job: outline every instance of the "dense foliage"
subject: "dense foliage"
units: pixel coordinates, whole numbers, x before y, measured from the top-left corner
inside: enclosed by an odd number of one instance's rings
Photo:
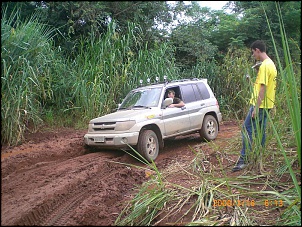
[[[2,8],[7,8],[8,16],[17,7],[21,9],[19,20],[23,21],[36,12],[41,12],[40,22],[51,26],[56,30],[55,45],[60,46],[70,54],[74,49],[80,37],[88,38],[92,35],[101,36],[105,34],[111,20],[115,20],[119,32],[126,33],[128,21],[140,25],[142,31],[141,36],[143,44],[148,42],[151,49],[155,43],[168,39],[177,47],[176,59],[186,67],[186,63],[192,58],[218,57],[227,52],[229,47],[234,47],[238,48],[247,47],[256,39],[262,39],[267,41],[271,50],[272,44],[264,11],[268,14],[268,18],[279,47],[281,47],[281,40],[275,2],[271,1],[256,1],[252,2],[230,1],[224,11],[213,11],[206,7],[202,8],[194,0],[191,5],[186,2],[178,1],[173,4],[163,1],[121,1],[101,1],[93,2],[86,1],[74,2],[68,1],[64,2],[2,2]],[[300,45],[301,23],[301,2],[297,1],[279,2],[290,45]],[[173,26],[176,19],[178,24]]]

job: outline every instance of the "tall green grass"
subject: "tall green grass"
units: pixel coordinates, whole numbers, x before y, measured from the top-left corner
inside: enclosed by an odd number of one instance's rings
[[[282,18],[281,10],[279,4],[276,4],[276,10],[279,17],[280,31],[282,39],[282,45],[284,53],[285,66],[283,70],[279,56],[278,57],[278,64],[281,74],[281,85],[284,90],[286,101],[287,110],[289,111],[290,120],[291,124],[291,129],[296,142],[296,154],[297,156],[293,158],[298,161],[299,170],[301,167],[301,89],[300,91],[301,83],[301,72],[300,75],[295,74],[294,63],[291,58],[291,55]],[[282,214],[280,223],[286,224],[288,225],[297,224],[301,225],[301,187],[298,182],[295,171],[293,170],[292,163],[289,157],[277,131],[272,123],[273,130],[277,140],[279,146],[284,157],[285,163],[291,176],[294,186],[294,190],[288,190],[285,194],[293,198],[288,209]],[[277,52],[276,45],[273,39],[276,54]],[[272,37],[274,36],[270,30]],[[269,118],[269,119],[271,123],[271,118]]]
[[[248,103],[250,95],[250,82],[247,80],[246,75],[250,75],[250,78],[253,78],[254,73],[251,69],[251,57],[249,48],[241,49],[235,49],[231,48],[226,54],[220,67],[218,67],[216,72],[213,72],[212,77],[210,77],[209,82],[213,88],[218,99],[221,107],[221,110],[224,115],[224,119],[242,119],[245,115],[248,109]]]
[[[182,72],[181,74],[183,78],[207,78],[209,83],[219,103],[221,111],[224,117],[224,120],[238,118],[240,119],[244,117],[248,106],[248,101],[247,97],[249,97],[250,87],[249,81],[245,78],[248,73],[252,78],[254,73],[251,67],[254,63],[250,53],[250,48],[230,48],[224,57],[221,63],[219,63],[214,59],[210,60],[200,59],[195,66]]]
[[[53,40],[54,30],[40,23],[37,15],[32,16],[28,21],[20,22],[17,9],[13,14],[9,15],[3,10],[2,18],[1,51],[2,56],[1,69],[2,100],[1,104],[2,132],[2,142],[11,145],[15,145],[23,142],[25,130],[36,130],[45,127],[60,127],[65,126],[86,128],[89,120],[93,118],[113,111],[130,90],[138,86],[141,78],[147,85],[147,79],[151,79],[151,83],[155,82],[157,76],[162,82],[165,75],[170,80],[181,78],[174,62],[173,48],[166,43],[155,45],[154,49],[150,49],[147,44],[143,44],[140,38],[141,29],[131,22],[125,34],[120,34],[115,27],[115,22],[110,23],[107,31],[102,37],[96,36],[92,31],[90,39],[80,39],[74,48],[78,51],[78,55],[74,58],[65,59],[61,56],[68,56],[68,52],[63,54],[60,47],[54,47]]]
[[[1,100],[1,142],[5,142],[11,145],[15,145],[21,142],[24,138],[24,133],[28,128],[31,123],[31,129],[35,129],[42,122],[43,104],[47,99],[51,99],[53,92],[50,86],[52,75],[51,66],[58,61],[52,49],[50,41],[52,38],[53,30],[46,26],[38,22],[38,15],[34,15],[24,22],[20,23],[18,10],[14,10],[11,15],[6,15],[6,10],[2,8],[1,33],[1,91],[2,95]]]
[[[162,44],[153,49],[149,49],[148,45],[143,46],[139,36],[140,32],[139,28],[132,23],[130,23],[126,34],[120,34],[115,29],[115,22],[109,24],[107,33],[99,39],[96,39],[92,32],[91,40],[81,40],[78,47],[80,55],[71,62],[73,70],[70,75],[74,78],[73,83],[73,108],[77,108],[76,113],[83,118],[86,122],[90,119],[113,111],[130,90],[138,86],[141,78],[146,85],[148,77],[152,83],[156,82],[156,76],[163,82],[163,77],[167,76],[170,80],[178,78],[178,74],[174,64],[173,55],[173,50],[168,44]]]

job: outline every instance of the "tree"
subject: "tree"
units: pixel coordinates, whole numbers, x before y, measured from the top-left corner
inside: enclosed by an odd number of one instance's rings
[[[243,33],[246,34],[245,45],[248,46],[256,39],[261,39],[265,41],[268,45],[268,52],[271,52],[271,56],[274,52],[269,25],[276,42],[277,47],[278,51],[282,45],[280,30],[279,18],[276,12],[277,10],[276,8],[278,4],[281,10],[283,21],[286,31],[287,37],[289,41],[290,49],[297,50],[297,44],[299,48],[298,52],[300,52],[301,30],[301,1],[296,2],[294,1],[283,2],[265,1],[253,1],[249,2],[235,1],[228,4],[238,16],[238,21],[241,27]],[[296,57],[301,55],[297,53],[293,53]]]
[[[156,40],[160,40],[160,30],[157,29],[159,23],[168,23],[173,19],[169,11],[169,5],[164,1],[98,1],[94,2],[84,1],[66,1],[64,2],[26,2],[22,3],[18,2],[7,2],[2,6],[8,6],[10,10],[16,7],[21,7],[23,13],[20,18],[23,19],[31,15],[35,11],[41,11],[41,22],[51,26],[56,29],[58,34],[55,40],[55,44],[70,53],[75,49],[77,40],[81,37],[88,37],[92,34],[95,36],[101,36],[107,31],[108,23],[112,20],[116,20],[116,32],[124,33],[127,28],[128,22],[133,22],[139,24],[143,31],[142,42],[149,42],[150,44]]]
[[[172,30],[169,41],[176,47],[176,51],[175,56],[177,63],[177,65],[183,69],[187,69],[191,68],[196,65],[201,61],[205,61],[214,58],[217,52],[217,48],[209,40],[210,36],[211,38],[212,16],[213,14],[208,7],[201,8],[196,2],[192,2],[192,4],[185,5],[181,2],[178,2],[174,7],[174,14],[178,16],[178,20],[179,24]]]

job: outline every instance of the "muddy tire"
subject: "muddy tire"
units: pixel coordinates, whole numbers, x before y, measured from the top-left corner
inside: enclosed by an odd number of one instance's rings
[[[143,130],[140,134],[137,148],[139,153],[150,162],[151,162],[152,159],[154,161],[157,157],[159,153],[159,144],[157,136],[155,132],[151,130]]]
[[[218,134],[218,124],[216,118],[211,115],[206,115],[204,118],[203,123],[201,129],[199,133],[202,140],[208,141],[212,141],[212,140],[216,139],[216,138]]]

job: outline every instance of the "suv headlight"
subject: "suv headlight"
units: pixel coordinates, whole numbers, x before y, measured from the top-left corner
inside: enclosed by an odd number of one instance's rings
[[[128,130],[136,124],[136,121],[132,120],[133,121],[118,122],[116,122],[116,125],[115,130],[118,131],[123,131]]]

